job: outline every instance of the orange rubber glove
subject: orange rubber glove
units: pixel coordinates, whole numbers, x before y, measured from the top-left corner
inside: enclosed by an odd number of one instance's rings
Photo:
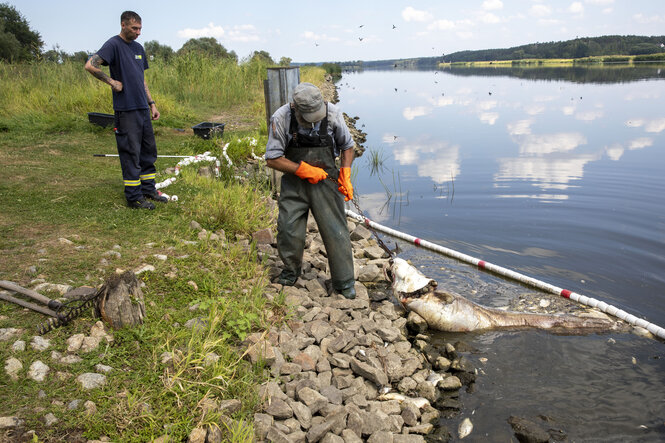
[[[295,172],[296,175],[302,179],[307,179],[310,183],[314,184],[318,182],[327,178],[328,174],[322,169],[318,167],[312,166],[305,162],[301,161],[300,165]]]
[[[339,192],[345,196],[345,201],[353,200],[353,187],[351,183],[350,177],[351,173],[351,168],[347,167],[342,167],[339,174],[338,181],[339,186],[338,188]]]

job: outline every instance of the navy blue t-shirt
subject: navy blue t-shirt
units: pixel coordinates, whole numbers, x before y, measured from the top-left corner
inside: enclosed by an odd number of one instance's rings
[[[127,43],[120,36],[116,35],[108,40],[97,53],[104,61],[103,65],[109,65],[110,73],[112,79],[119,81],[123,84],[123,89],[120,93],[113,91],[113,108],[117,111],[125,111],[149,108],[144,83],[144,72],[148,67],[148,61],[142,45],[135,41]]]

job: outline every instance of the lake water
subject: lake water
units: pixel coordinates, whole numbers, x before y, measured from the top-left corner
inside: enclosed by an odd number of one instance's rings
[[[358,116],[357,127],[367,133],[367,152],[354,163],[356,192],[365,215],[376,222],[570,290],[599,299],[665,327],[665,178],[665,67],[647,66],[638,68],[509,70],[377,71],[346,73],[338,84],[341,108],[351,116]],[[656,441],[665,439],[665,343],[628,334],[597,334],[585,336],[563,336],[534,331],[434,336],[435,340],[462,340],[476,349],[468,355],[480,370],[474,392],[461,394],[462,413],[443,421],[456,435],[457,423],[470,416],[475,430],[465,441],[510,441],[512,433],[507,417],[515,414],[536,420],[539,415],[550,418],[549,428],[564,430],[570,441]],[[495,277],[464,264],[403,243],[400,255],[413,261],[429,277],[475,301],[492,306],[510,306],[520,295],[539,299],[552,297]]]

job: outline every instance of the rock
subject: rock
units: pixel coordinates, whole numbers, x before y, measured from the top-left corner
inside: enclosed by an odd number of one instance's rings
[[[50,292],[56,292],[63,295],[72,290],[74,288],[70,285],[59,284],[47,283],[41,283],[34,287],[34,291],[39,292],[43,291]]]
[[[34,349],[38,351],[44,351],[50,347],[50,340],[44,338],[40,336],[33,336],[30,346]]]
[[[203,427],[197,427],[192,430],[189,435],[187,442],[190,443],[205,443],[207,432]]]
[[[99,373],[107,373],[113,370],[113,368],[109,366],[101,364],[97,364],[95,367],[95,370]]]
[[[26,346],[26,345],[25,341],[21,340],[18,340],[14,342],[12,346],[12,351],[15,352],[21,352],[25,350]]]
[[[74,400],[72,400],[69,404],[68,402],[67,409],[70,410],[75,410],[80,406],[81,400],[77,399]]]
[[[437,388],[448,391],[453,390],[458,390],[463,386],[459,378],[455,376],[450,376],[440,380],[437,384]]]
[[[265,413],[270,415],[277,419],[285,419],[293,417],[293,411],[286,401],[282,400],[278,398],[272,398],[269,403],[264,409]]]
[[[204,330],[207,326],[207,318],[201,317],[196,317],[198,318],[193,318],[187,321],[184,325],[185,328],[190,329],[196,330],[199,329]]]
[[[320,410],[328,404],[328,400],[322,395],[318,392],[308,387],[306,387],[297,392],[297,398],[309,408],[312,415],[316,414]]]
[[[352,358],[350,362],[350,367],[355,373],[372,382],[379,386],[384,386],[388,385],[388,377],[384,371],[373,367],[356,359],[357,358]]]
[[[50,369],[47,365],[38,360],[33,362],[30,367],[28,373],[28,377],[33,380],[40,382],[44,381]]]
[[[84,353],[90,352],[98,348],[101,340],[100,337],[96,337],[88,336],[83,339],[80,351]]]
[[[22,329],[10,328],[1,328],[0,331],[0,341],[8,341],[17,335],[20,335],[23,331]]]
[[[168,256],[163,254],[153,254],[153,258],[154,257],[158,260],[162,261],[166,261],[168,258]]]
[[[274,420],[272,416],[265,414],[256,413],[254,416],[254,424],[255,436],[257,441],[264,441],[269,431],[273,424]]]
[[[145,264],[144,265],[134,271],[134,275],[138,275],[145,272],[154,272],[156,269],[153,265]]]
[[[218,411],[225,415],[231,415],[236,412],[240,410],[242,406],[241,400],[233,399],[228,400],[223,400],[220,402]]]
[[[24,422],[23,420],[15,416],[6,416],[4,417],[0,417],[0,430],[9,430],[19,428],[23,426]]]
[[[325,434],[329,432],[335,424],[334,421],[329,421],[327,420],[323,422],[312,426],[308,431],[306,437],[308,442],[317,442],[323,438]]]
[[[104,323],[102,321],[98,321],[90,328],[90,337],[97,337],[101,339],[105,339],[109,343],[113,342],[113,337],[107,333]]]
[[[20,360],[13,357],[11,357],[6,360],[5,365],[5,370],[8,375],[12,380],[17,381],[18,379],[18,373],[23,369],[23,365]]]
[[[95,414],[96,414],[97,410],[96,404],[89,400],[84,403],[84,407],[87,416],[91,416]]]
[[[249,347],[246,353],[247,358],[254,364],[261,360],[266,362],[266,364],[271,365],[275,360],[275,352],[272,346],[269,342],[263,340],[259,342],[254,344]]]
[[[252,234],[252,238],[254,242],[258,245],[262,244],[266,244],[270,245],[275,243],[275,238],[271,229],[268,228],[257,231]]]
[[[199,231],[202,229],[202,226],[197,222],[193,220],[192,220],[189,225],[190,229],[196,230]]]
[[[102,386],[106,384],[106,376],[102,374],[92,373],[85,373],[79,376],[75,379],[80,383],[83,389],[89,390],[97,388]]]
[[[49,427],[57,423],[58,421],[54,414],[50,413],[47,413],[43,418],[43,420],[46,426]]]
[[[58,359],[58,363],[65,364],[75,364],[79,363],[84,360],[80,357],[76,355],[68,355]]]
[[[67,352],[71,353],[76,352],[80,349],[83,343],[85,336],[85,335],[80,333],[72,336],[66,340],[67,348]]]
[[[207,435],[206,436],[205,443],[222,443],[224,440],[224,435],[219,425],[215,424],[210,424],[206,426]]]
[[[549,441],[550,437],[549,433],[542,428],[536,423],[525,418],[514,416],[508,418],[508,422],[511,426],[517,439],[522,443],[545,443]]]

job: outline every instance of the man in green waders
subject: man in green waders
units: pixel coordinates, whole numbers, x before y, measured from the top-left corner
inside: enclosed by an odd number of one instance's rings
[[[301,83],[294,89],[293,102],[279,108],[271,118],[265,157],[269,167],[283,172],[279,202],[278,231],[277,239],[278,251],[284,265],[277,282],[283,285],[294,285],[301,271],[308,213],[311,210],[319,229],[327,254],[334,289],[348,299],[356,297],[352,249],[344,209],[344,202],[353,199],[353,190],[350,180],[350,171],[354,156],[354,142],[340,110],[334,105],[324,102],[320,90],[312,83]],[[339,155],[341,168],[337,170],[334,159]]]

